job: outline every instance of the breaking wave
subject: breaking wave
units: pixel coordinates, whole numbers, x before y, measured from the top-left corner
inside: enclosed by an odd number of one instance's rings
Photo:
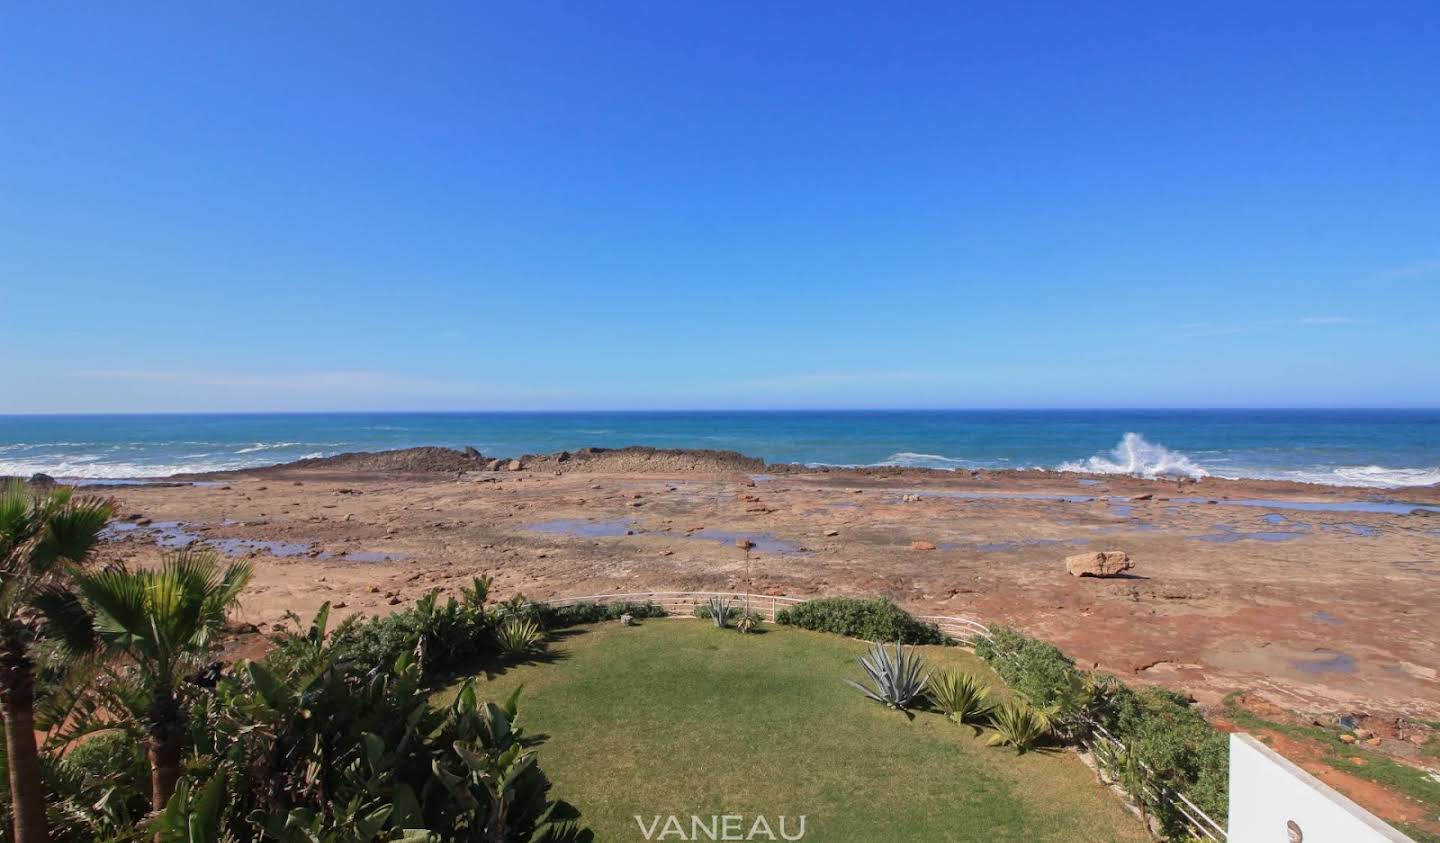
[[[248,447],[239,449],[234,453],[252,453],[267,450],[298,447],[304,443],[294,442],[284,442],[272,443],[258,442]]]
[[[10,461],[0,461],[0,477],[7,476],[27,477],[35,473],[44,473],[60,479],[84,479],[111,480],[145,478],[161,478],[181,473],[202,473],[248,467],[255,464],[241,461],[206,461],[168,463],[97,462],[59,458]]]
[[[975,461],[951,458],[939,455],[910,452],[902,452],[891,455],[875,465],[881,467],[892,467],[925,468],[947,470],[969,469],[984,467],[981,463]]]
[[[1093,456],[1081,462],[1066,462],[1059,465],[1058,470],[1102,474],[1122,474],[1150,478],[1166,476],[1207,477],[1211,474],[1185,454],[1145,440],[1139,433],[1127,432],[1117,446],[1107,454]]]
[[[1277,472],[1268,477],[1309,483],[1376,488],[1397,488],[1440,485],[1440,468],[1431,469],[1409,468],[1389,468],[1376,465],[1326,468]]]

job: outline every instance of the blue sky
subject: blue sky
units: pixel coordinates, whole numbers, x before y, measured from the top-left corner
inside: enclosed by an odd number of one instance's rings
[[[1436,3],[967,3],[606,3],[0,4],[0,412],[64,411],[783,407],[1432,406],[1440,404],[1440,11]]]

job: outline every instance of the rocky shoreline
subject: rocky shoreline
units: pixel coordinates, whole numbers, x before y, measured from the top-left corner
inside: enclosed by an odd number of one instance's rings
[[[124,521],[113,528],[101,559],[152,565],[166,549],[197,541],[255,562],[256,580],[242,613],[262,629],[292,611],[304,615],[328,600],[344,613],[382,614],[435,588],[450,590],[483,573],[495,576],[495,595],[560,596],[655,590],[752,590],[759,594],[885,596],[921,614],[963,616],[1010,623],[1061,646],[1080,660],[1133,679],[1183,687],[1213,705],[1235,690],[1253,693],[1289,709],[1335,713],[1359,710],[1440,720],[1440,667],[1432,643],[1440,637],[1434,594],[1440,571],[1440,516],[1435,489],[1391,491],[1207,478],[1196,482],[1034,471],[947,471],[913,468],[819,468],[771,464],[736,453],[645,448],[591,449],[501,460],[473,450],[423,448],[345,455],[140,485],[95,487],[117,498]]]
[[[462,475],[473,472],[524,471],[563,474],[570,472],[697,475],[749,473],[777,476],[817,475],[841,482],[846,479],[889,480],[977,489],[1069,483],[1103,484],[1111,494],[1155,494],[1157,489],[1167,489],[1178,495],[1224,499],[1247,497],[1286,497],[1307,500],[1401,501],[1424,505],[1440,505],[1440,485],[1388,489],[1255,479],[1206,478],[1152,479],[1123,475],[1026,469],[1004,470],[978,469],[957,471],[922,467],[878,466],[850,467],[773,463],[732,451],[648,447],[596,448],[509,457],[488,456],[473,448],[461,450],[432,446],[370,452],[351,452],[261,467],[169,476],[160,482],[222,481],[229,478],[311,476],[380,478],[389,475]]]

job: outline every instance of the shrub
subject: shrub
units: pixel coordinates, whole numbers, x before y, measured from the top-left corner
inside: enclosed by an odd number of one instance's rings
[[[887,599],[826,598],[807,601],[780,611],[776,619],[778,623],[810,630],[828,632],[870,641],[882,641],[912,644],[940,644],[945,642],[945,637],[935,625],[921,622]]]
[[[501,621],[513,617],[519,617],[538,620],[541,615],[541,604],[527,598],[522,594],[516,594],[506,601],[496,604],[492,611],[496,620]]]
[[[642,603],[603,603],[583,602],[561,606],[553,606],[542,603],[538,604],[538,613],[543,626],[547,629],[558,629],[585,624],[617,620],[623,615],[628,614],[637,619],[665,617],[666,613],[663,607],[652,602]]]
[[[259,661],[244,661],[209,683],[187,682],[174,689],[185,700],[181,778],[165,808],[150,817],[150,768],[142,750],[147,699],[125,660],[106,664],[69,661],[70,676],[43,670],[43,711],[58,728],[46,745],[43,772],[50,801],[51,839],[58,841],[284,841],[475,840],[553,843],[582,839],[573,808],[553,800],[530,743],[517,723],[516,694],[502,705],[477,700],[474,683],[466,682],[450,707],[433,706],[434,679],[421,670],[473,652],[494,652],[497,634],[515,642],[540,641],[539,624],[516,612],[497,625],[483,605],[484,583],[478,581],[465,600],[440,603],[434,594],[393,615],[367,622],[351,618],[331,628],[328,602],[305,624],[298,617],[275,637],[273,648]],[[0,799],[0,817],[9,803]]]
[[[1034,705],[1044,707],[1054,704],[1064,688],[1068,687],[1079,672],[1075,669],[1073,660],[1053,645],[1028,637],[1009,627],[992,623],[990,627],[991,639],[979,638],[975,651],[995,668],[1011,688],[1022,694]]]
[[[930,683],[929,696],[939,710],[957,724],[975,723],[984,717],[989,708],[986,702],[988,689],[981,680],[973,675],[957,671],[945,671],[936,675]]]
[[[413,607],[381,618],[343,623],[333,632],[337,663],[363,673],[382,667],[387,668],[403,655],[419,654],[422,669],[429,675],[454,669],[483,654],[491,641],[492,621],[483,608],[470,601],[462,602],[450,598],[443,604],[438,603],[438,592],[431,592]],[[303,636],[291,636],[276,643],[282,653],[287,649],[305,645]]]
[[[134,735],[122,730],[97,733],[80,742],[64,756],[66,764],[89,782],[109,781],[133,785],[137,790],[148,787],[150,772],[143,745]]]
[[[1136,769],[1148,768],[1145,776],[1150,785],[1180,792],[1212,817],[1224,817],[1228,809],[1228,742],[1184,696],[1158,687],[1135,691],[1111,677],[1079,672],[1070,658],[1054,646],[1031,638],[1007,626],[991,625],[989,640],[982,639],[975,649],[1014,688],[1042,710],[1036,713],[1052,720],[1061,736],[1078,741],[1088,737],[1090,721],[1100,724],[1130,749],[1125,760]],[[1185,837],[1187,821],[1171,800],[1162,802],[1147,797],[1147,805],[1170,837]],[[1113,768],[1116,762],[1102,751],[1100,761]],[[1111,768],[1110,772],[1123,780],[1123,771]]]
[[[999,706],[991,712],[990,721],[995,732],[987,742],[993,746],[1010,746],[1015,748],[1018,754],[1022,754],[1035,746],[1048,730],[1045,718],[1031,706],[1022,702],[1008,702]]]
[[[898,710],[906,711],[924,694],[929,678],[928,674],[923,675],[923,658],[913,651],[906,652],[898,641],[890,652],[882,643],[873,644],[866,655],[858,656],[858,661],[870,680],[870,687],[850,680],[845,681],[871,699]]]
[[[142,819],[149,812],[151,790],[150,767],[141,738],[133,731],[121,729],[96,733],[80,741],[49,768],[51,799],[65,814],[94,817],[93,827],[72,829],[79,834],[67,835],[57,828],[52,828],[52,839],[88,839],[86,832],[110,833]],[[0,838],[4,838],[8,828],[0,832]]]
[[[1108,729],[1126,746],[1136,761],[1148,767],[1150,782],[1182,793],[1213,818],[1226,816],[1228,804],[1228,740],[1183,696],[1162,688],[1149,687],[1137,691],[1121,685],[1108,698],[1102,715]],[[1174,836],[1183,835],[1186,819],[1173,805],[1151,802],[1151,810],[1168,833]]]

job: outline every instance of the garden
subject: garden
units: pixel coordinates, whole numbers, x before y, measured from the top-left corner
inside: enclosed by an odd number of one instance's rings
[[[857,661],[868,645],[829,634],[771,625],[750,636],[692,620],[653,619],[628,627],[612,622],[565,630],[543,657],[502,671],[473,686],[483,694],[502,698],[520,688],[521,719],[532,734],[545,736],[535,751],[558,793],[579,807],[598,840],[644,840],[643,829],[677,816],[686,836],[662,839],[692,839],[692,817],[739,816],[746,832],[763,816],[778,838],[782,815],[792,833],[803,814],[808,840],[1145,840],[1143,828],[1073,755],[1050,748],[1025,752],[988,745],[995,730],[955,722],[936,710],[899,711],[872,701],[843,681],[866,679]],[[994,686],[995,702],[1009,700],[1000,680],[979,657],[960,648],[931,645],[909,649],[931,669],[961,671]]]
[[[1213,816],[1224,816],[1225,742],[1183,698],[1157,690],[1133,691],[1113,679],[1080,671],[1056,648],[995,626],[969,651],[886,600],[822,599],[791,606],[769,622],[720,597],[696,607],[696,619],[668,618],[656,604],[543,604],[517,597],[494,603],[485,577],[444,599],[437,591],[386,618],[331,620],[329,606],[274,633],[264,658],[227,665],[212,659],[229,611],[242,598],[251,570],[201,549],[175,551],[154,569],[96,566],[91,556],[111,509],[106,500],[12,486],[0,491],[0,692],[6,722],[1,841],[128,841],[534,841],[678,839],[793,839],[803,826],[807,839],[1118,840],[1187,836],[1193,819],[1172,797],[1183,792]],[[1079,763],[1071,747],[1084,749],[1092,767]]]

